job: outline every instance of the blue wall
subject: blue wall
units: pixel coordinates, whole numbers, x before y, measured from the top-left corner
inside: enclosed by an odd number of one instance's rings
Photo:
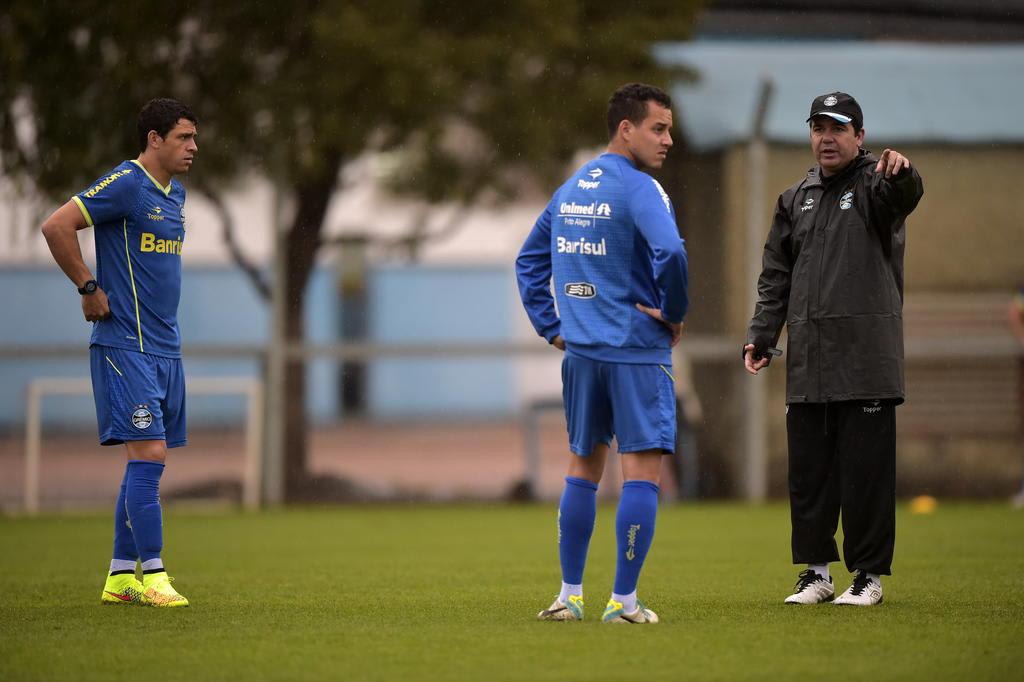
[[[369,282],[369,335],[372,342],[389,343],[504,341],[511,336],[510,310],[512,274],[503,268],[380,267],[371,271]],[[23,423],[25,387],[31,378],[88,376],[87,345],[91,326],[82,319],[78,296],[57,268],[7,267],[0,271],[0,286],[7,295],[8,313],[0,327],[0,345],[81,344],[82,354],[68,359],[0,359],[0,428],[20,428]],[[368,366],[368,405],[371,416],[391,418],[424,418],[456,412],[475,416],[505,414],[513,409],[511,364],[503,359],[413,359],[375,361]],[[268,336],[268,310],[241,273],[233,267],[197,267],[186,269],[179,318],[183,339],[188,344],[263,344]],[[329,343],[338,340],[341,312],[334,269],[320,268],[310,280],[305,323],[308,342]],[[339,362],[318,359],[309,365],[307,400],[310,417],[318,423],[339,418]],[[47,397],[43,415],[49,427],[95,425],[94,409],[90,397]],[[190,424],[211,424],[240,420],[244,409],[242,398],[189,396]],[[258,375],[261,369],[255,360],[185,360],[188,376]]]

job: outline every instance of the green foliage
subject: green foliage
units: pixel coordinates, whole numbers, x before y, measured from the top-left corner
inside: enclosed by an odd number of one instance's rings
[[[559,587],[554,505],[469,507],[377,506],[293,510],[260,514],[193,515],[170,506],[166,512],[166,562],[190,608],[173,610],[99,605],[109,553],[111,517],[78,515],[35,520],[0,519],[0,680],[31,680],[599,680],[621,678],[625,669],[646,680],[809,680],[829,677],[859,680],[1006,680],[1015,679],[1024,663],[1024,592],[1019,571],[1024,559],[1024,516],[1005,505],[942,505],[933,515],[913,516],[900,509],[895,576],[885,579],[885,603],[880,607],[788,606],[781,603],[797,574],[789,562],[789,516],[785,506],[711,505],[663,507],[639,594],[662,618],[660,625],[638,628],[603,625],[598,619],[612,586],[614,508],[601,506],[586,571],[586,620],[581,623],[536,622],[535,613],[548,605]],[[840,590],[849,584],[845,571],[836,563],[832,570]]]
[[[575,150],[604,142],[603,111],[608,94],[620,83],[636,80],[664,83],[667,77],[651,61],[652,42],[687,38],[698,2],[605,2],[589,1],[449,2],[438,0],[213,3],[117,3],[15,0],[0,17],[0,148],[5,172],[23,172],[56,198],[82,186],[113,163],[135,154],[134,121],[139,106],[153,96],[174,96],[190,104],[200,118],[200,155],[193,173],[206,186],[221,184],[254,169],[293,186],[337,172],[336,166],[368,149],[402,149],[395,186],[434,200],[467,198],[490,186],[512,192],[510,181],[530,174],[551,183]],[[33,128],[34,139],[15,133]]]

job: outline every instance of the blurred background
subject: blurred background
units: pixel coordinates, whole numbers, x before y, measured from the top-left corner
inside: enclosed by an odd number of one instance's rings
[[[667,461],[666,500],[781,497],[786,485],[783,358],[755,379],[742,371],[740,352],[775,199],[813,164],[804,120],[812,97],[838,89],[854,94],[865,111],[866,149],[898,148],[924,176],[925,197],[908,222],[905,299],[908,401],[898,412],[900,495],[1010,498],[1022,489],[1021,358],[1024,322],[1024,210],[1017,192],[1024,177],[1024,87],[1024,1],[851,0],[838,6],[819,2],[434,2],[137,3],[133,12],[109,3],[14,0],[0,10],[0,280],[6,307],[0,327],[0,511],[93,507],[114,502],[123,464],[122,449],[97,446],[84,323],[77,294],[50,257],[38,227],[51,211],[125,158],[135,158],[134,117],[148,98],[170,95],[189,104],[199,117],[199,155],[188,177],[181,327],[189,386],[189,447],[171,451],[163,497],[257,506],[284,502],[551,498],[558,494],[567,456],[558,353],[535,335],[517,299],[514,256],[557,184],[606,143],[604,113],[608,95],[623,82],[646,81],[667,88],[674,98],[676,145],[658,178],[674,201],[690,259],[691,312],[675,368],[680,394],[680,453]],[[602,495],[616,496],[617,463],[611,462]],[[91,229],[80,240],[93,263]]]

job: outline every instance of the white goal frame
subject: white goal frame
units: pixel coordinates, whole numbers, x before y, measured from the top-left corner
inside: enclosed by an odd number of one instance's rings
[[[265,408],[263,382],[254,377],[201,377],[186,379],[186,391],[193,395],[240,395],[246,398],[245,441],[245,467],[243,476],[242,495],[243,508],[254,511],[260,507],[263,475],[262,440]],[[36,516],[40,510],[40,469],[42,434],[42,400],[47,395],[92,395],[91,379],[84,378],[50,377],[34,379],[27,384],[25,435],[25,465],[23,499],[25,513]]]

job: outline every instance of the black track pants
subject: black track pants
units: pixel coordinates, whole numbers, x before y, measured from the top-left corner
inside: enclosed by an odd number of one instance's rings
[[[895,403],[891,401],[843,401],[845,402],[790,404],[787,410],[787,428],[789,451],[789,483],[792,529],[792,555],[794,564],[826,563],[839,560],[835,537],[841,512],[844,536],[843,553],[848,571],[860,570],[885,575],[890,575],[895,539]]]

